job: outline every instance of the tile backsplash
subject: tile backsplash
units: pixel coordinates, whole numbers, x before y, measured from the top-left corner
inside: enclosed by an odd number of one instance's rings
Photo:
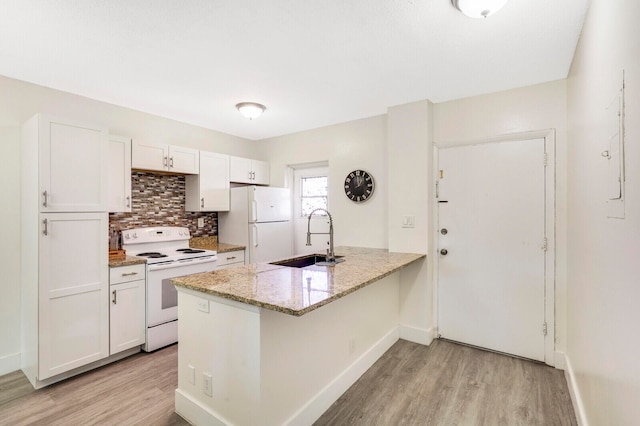
[[[188,227],[192,237],[217,236],[217,212],[185,212],[185,177],[181,175],[174,175],[133,171],[132,176],[132,211],[124,213],[109,213],[109,229],[119,229],[123,230],[133,228],[159,226],[173,226]],[[198,218],[204,218],[204,227],[198,229],[197,224]]]

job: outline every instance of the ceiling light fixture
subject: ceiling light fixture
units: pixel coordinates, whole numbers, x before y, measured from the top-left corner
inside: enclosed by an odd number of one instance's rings
[[[465,15],[472,18],[485,18],[488,16],[493,14],[499,10],[506,4],[508,0],[451,0],[454,7],[455,7]]]
[[[251,119],[259,117],[267,108],[263,105],[258,103],[250,102],[243,102],[236,104],[236,107],[241,114],[245,117],[251,120]]]

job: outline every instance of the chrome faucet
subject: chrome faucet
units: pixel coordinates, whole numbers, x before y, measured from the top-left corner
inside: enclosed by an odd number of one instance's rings
[[[324,235],[329,234],[329,247],[327,250],[327,256],[326,261],[329,263],[336,263],[341,260],[336,261],[334,250],[333,229],[333,222],[332,217],[328,210],[321,208],[316,208],[309,214],[308,219],[308,223],[307,238],[306,245],[311,247],[311,235],[319,234]],[[315,233],[310,232],[310,224],[311,218],[316,211],[324,211],[328,215],[329,219],[329,232],[321,233],[313,232]]]

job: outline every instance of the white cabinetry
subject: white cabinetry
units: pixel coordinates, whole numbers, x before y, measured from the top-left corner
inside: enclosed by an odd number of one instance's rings
[[[260,185],[269,185],[270,181],[270,172],[269,163],[262,161],[240,157],[230,156],[230,182],[255,184]]]
[[[131,212],[131,139],[126,137],[110,135],[109,140],[108,173],[108,212]]]
[[[38,158],[33,155],[30,161],[38,164],[39,193],[41,198],[41,211],[46,212],[100,211],[106,211],[106,145],[107,131],[78,122],[57,119],[51,116],[37,115],[30,120],[26,132],[31,134],[35,144],[28,148],[36,150]]]
[[[37,115],[22,125],[22,224],[21,270],[22,282],[22,370],[36,389],[53,382],[48,379],[106,357],[109,353],[108,274],[108,220],[106,210],[106,165],[108,144],[107,131],[98,127],[41,115]]]
[[[146,306],[145,297],[146,293],[145,288],[145,264],[135,265],[111,268],[109,273],[110,291],[110,354],[112,355],[127,349],[145,344],[145,312]]]
[[[229,167],[229,156],[210,152],[200,151],[199,158],[200,163],[198,175],[187,175],[185,178],[186,192],[185,210],[197,212],[212,211],[228,211],[230,200]]]
[[[199,174],[199,150],[166,144],[158,144],[150,143],[134,140],[132,146],[132,168],[137,169],[156,171],[160,171],[189,174]]]
[[[244,265],[245,261],[245,250],[236,250],[234,251],[226,252],[217,254],[217,261],[216,263],[217,269],[225,269],[233,267],[238,266]]]

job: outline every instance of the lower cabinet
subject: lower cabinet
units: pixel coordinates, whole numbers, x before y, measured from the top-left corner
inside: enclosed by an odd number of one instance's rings
[[[218,258],[216,263],[217,269],[224,269],[245,265],[245,250],[236,250],[217,254],[217,258]]]
[[[120,267],[110,268],[110,355],[145,344],[145,325],[146,289],[145,264],[140,264]]]

